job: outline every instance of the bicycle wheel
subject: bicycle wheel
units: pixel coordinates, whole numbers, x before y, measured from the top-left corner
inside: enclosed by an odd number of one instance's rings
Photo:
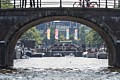
[[[82,7],[82,6],[81,2],[74,2],[73,7]]]
[[[98,7],[98,6],[97,2],[90,2],[89,5],[89,7]]]

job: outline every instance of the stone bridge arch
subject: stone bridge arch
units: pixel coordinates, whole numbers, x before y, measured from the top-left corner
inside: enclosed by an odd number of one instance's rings
[[[61,15],[57,16],[59,15],[51,15],[44,17],[43,17],[36,19],[30,19],[29,21],[23,22],[26,24],[21,23],[19,23],[23,25],[22,26],[20,25],[16,25],[12,28],[9,31],[7,36],[5,40],[6,40],[6,44],[8,45],[7,48],[7,52],[6,52],[8,55],[7,62],[8,60],[7,65],[8,66],[13,66],[13,54],[14,48],[18,40],[24,32],[25,32],[29,29],[37,25],[42,23],[56,20],[60,20],[71,21],[81,23],[86,25],[93,29],[101,35],[101,36],[104,40],[107,45],[108,50],[109,54],[109,65],[114,66],[115,64],[115,60],[116,62],[115,57],[116,57],[115,53],[116,53],[114,42],[115,39],[113,31],[109,28],[109,25],[108,25],[103,21],[97,18],[92,17],[91,15],[86,14],[78,17],[78,14],[77,16],[65,15],[66,16]],[[15,33],[13,34],[10,33]]]

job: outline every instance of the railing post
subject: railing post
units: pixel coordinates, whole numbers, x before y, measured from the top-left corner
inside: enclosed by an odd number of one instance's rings
[[[14,9],[15,7],[15,0],[14,1]]]
[[[60,0],[60,7],[62,7],[62,0]]]
[[[21,0],[20,1],[20,9],[21,7]]]
[[[118,8],[120,8],[120,0],[118,0]]]
[[[100,7],[100,0],[99,1],[99,9]]]
[[[35,9],[35,0],[32,1],[32,5]]]
[[[37,1],[37,9],[39,7],[38,4],[38,0]]]
[[[40,1],[40,8],[41,6],[41,0]]]
[[[106,1],[106,9],[107,7],[107,0]]]
[[[116,0],[114,0],[114,9],[116,6]]]

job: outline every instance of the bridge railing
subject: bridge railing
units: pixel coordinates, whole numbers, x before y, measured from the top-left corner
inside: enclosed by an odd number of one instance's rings
[[[82,2],[79,2],[79,0],[73,0],[75,1],[71,0],[48,0],[50,1],[46,0],[0,0],[0,9],[4,9],[17,8],[39,8],[43,7],[41,8],[46,7],[79,7],[83,8],[87,7],[92,8],[118,8],[120,4],[119,2],[118,4],[118,0],[89,0],[91,1],[87,3],[86,0],[82,0]]]

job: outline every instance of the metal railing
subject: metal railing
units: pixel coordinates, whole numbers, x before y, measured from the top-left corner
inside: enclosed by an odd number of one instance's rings
[[[119,7],[118,0],[90,0],[90,2],[88,2],[85,0],[81,0],[81,3],[80,0],[73,0],[75,1],[71,0],[49,0],[51,1],[45,0],[0,0],[0,9],[4,9],[15,8],[34,8],[49,7],[79,7],[83,8],[87,7],[94,8],[117,8]]]

